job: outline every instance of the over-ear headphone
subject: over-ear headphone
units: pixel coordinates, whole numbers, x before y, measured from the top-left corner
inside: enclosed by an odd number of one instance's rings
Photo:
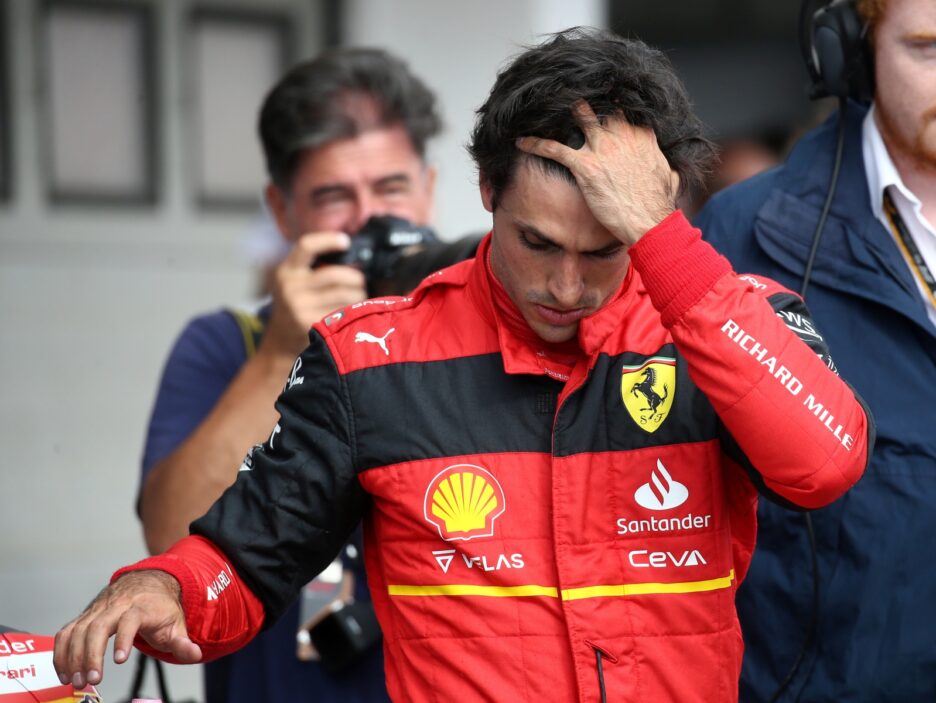
[[[810,93],[811,98],[831,96],[842,98],[850,98],[869,103],[873,97],[873,73],[872,54],[867,37],[867,26],[857,13],[855,0],[803,0],[800,16],[800,46],[812,83]]]

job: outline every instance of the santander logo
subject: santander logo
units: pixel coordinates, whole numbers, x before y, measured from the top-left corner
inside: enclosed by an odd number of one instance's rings
[[[668,510],[682,505],[688,498],[689,493],[687,487],[672,478],[660,459],[657,459],[657,469],[652,471],[650,482],[642,485],[637,489],[634,495],[635,500],[640,506],[650,510]]]

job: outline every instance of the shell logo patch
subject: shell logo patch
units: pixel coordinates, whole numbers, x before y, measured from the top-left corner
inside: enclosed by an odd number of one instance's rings
[[[657,430],[669,414],[674,399],[676,380],[676,359],[671,357],[654,356],[636,365],[623,365],[622,370],[621,392],[623,403],[629,414],[641,429],[651,433]]]
[[[426,520],[437,528],[442,539],[446,541],[469,540],[480,537],[491,537],[494,532],[494,522],[505,510],[505,498],[503,490],[495,477],[488,471],[478,466],[467,464],[459,464],[448,467],[435,476],[428,486],[424,500],[424,515]]]

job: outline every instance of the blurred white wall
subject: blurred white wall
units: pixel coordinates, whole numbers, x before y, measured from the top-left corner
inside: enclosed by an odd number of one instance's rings
[[[159,26],[163,195],[154,209],[51,206],[46,202],[39,159],[42,137],[38,112],[34,36],[39,0],[5,0],[12,59],[14,194],[10,203],[0,203],[0,501],[0,623],[49,635],[87,604],[115,568],[145,555],[134,506],[144,429],[165,354],[186,319],[194,313],[248,300],[255,279],[241,255],[242,239],[252,220],[250,214],[208,214],[197,211],[186,188],[191,184],[181,117],[185,114],[181,31],[185,0],[156,2]],[[353,0],[347,3],[346,43],[382,45],[400,54],[439,93],[448,130],[431,153],[440,170],[436,223],[448,238],[488,228],[489,218],[480,206],[475,175],[463,147],[474,116],[502,62],[540,34],[579,24],[604,24],[603,1],[443,2],[432,0]],[[301,36],[316,37],[314,5],[306,0],[229,0],[212,6],[291,6],[304,25]],[[174,697],[201,696],[198,667],[174,667],[168,678]],[[127,694],[131,671],[110,665],[101,689],[106,701],[115,701]],[[317,49],[308,38],[300,48],[305,56]]]
[[[162,187],[162,198],[156,207],[51,206],[46,200],[35,32],[41,3],[36,0],[6,0],[8,39],[12,42],[11,101],[13,118],[13,198],[0,206],[0,446],[5,447],[0,479],[0,623],[50,635],[85,606],[117,567],[146,556],[134,507],[145,426],[166,352],[188,317],[196,312],[249,300],[255,277],[241,253],[242,239],[252,216],[245,213],[202,213],[194,206],[184,118],[187,114],[182,38],[186,5],[178,0],[153,3],[158,21]],[[168,680],[175,697],[202,695],[199,667],[175,667]],[[132,670],[110,664],[101,691],[107,701],[117,701],[128,694]],[[312,4],[304,0],[262,0],[252,5],[286,4],[306,24],[306,36],[314,36]],[[93,105],[106,114],[107,104]]]

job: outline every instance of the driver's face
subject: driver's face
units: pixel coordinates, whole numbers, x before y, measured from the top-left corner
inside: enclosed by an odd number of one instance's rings
[[[520,163],[510,185],[502,194],[495,207],[491,189],[482,183],[482,197],[485,207],[493,213],[493,237],[491,251],[491,264],[495,274],[532,330],[546,342],[564,342],[576,337],[580,320],[594,313],[619,289],[628,270],[629,258],[624,245],[596,220],[577,186],[528,163]]]

